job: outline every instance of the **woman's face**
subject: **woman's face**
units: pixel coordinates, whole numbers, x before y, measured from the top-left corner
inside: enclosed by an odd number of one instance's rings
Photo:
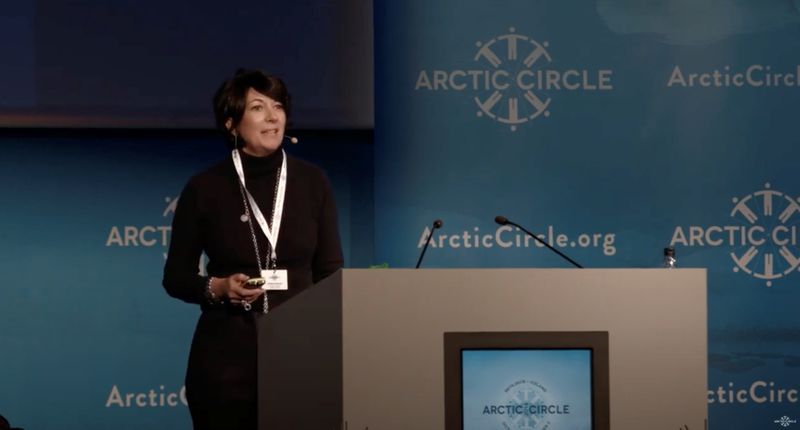
[[[238,139],[243,142],[243,150],[250,155],[265,156],[270,154],[280,147],[283,139],[286,121],[286,113],[282,104],[251,88],[247,91],[245,110],[242,118],[235,131],[238,135]]]

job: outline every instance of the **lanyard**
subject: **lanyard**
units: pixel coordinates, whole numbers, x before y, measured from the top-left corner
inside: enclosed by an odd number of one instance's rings
[[[268,240],[271,246],[271,253],[270,258],[273,262],[277,261],[277,256],[276,252],[283,210],[286,188],[287,168],[286,153],[282,150],[283,158],[276,192],[275,203],[272,213],[271,228],[257,204],[245,185],[245,178],[239,153],[235,148],[232,152],[232,159],[241,184],[244,190],[253,213],[262,231]]]

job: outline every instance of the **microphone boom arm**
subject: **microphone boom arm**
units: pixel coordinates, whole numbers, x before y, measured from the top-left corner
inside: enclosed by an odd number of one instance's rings
[[[498,223],[504,225],[512,225],[520,229],[537,241],[569,262],[578,268],[584,268],[582,266],[566,255],[553,247],[539,237],[518,224],[505,218],[505,217],[498,216],[495,220]]]
[[[432,229],[431,229],[425,244],[422,251],[416,264],[415,269],[419,268],[423,259],[434,232],[441,227],[443,223],[439,218],[433,222]]]

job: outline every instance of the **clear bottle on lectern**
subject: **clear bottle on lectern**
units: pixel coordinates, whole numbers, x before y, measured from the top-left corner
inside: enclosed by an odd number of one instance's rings
[[[672,269],[677,268],[677,261],[674,247],[665,247],[663,251],[663,255],[662,266],[664,268],[668,268]]]

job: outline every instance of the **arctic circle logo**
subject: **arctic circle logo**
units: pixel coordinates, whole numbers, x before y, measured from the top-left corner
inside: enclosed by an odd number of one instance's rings
[[[545,430],[551,426],[550,417],[570,415],[572,406],[568,403],[549,402],[546,387],[535,381],[519,380],[505,388],[503,399],[500,403],[484,405],[482,415],[497,417],[505,430]]]
[[[538,383],[531,381],[526,381],[522,380],[506,388],[507,399],[513,406],[522,406],[507,416],[507,420],[503,424],[506,429],[513,429],[517,428],[526,429],[536,429],[541,427],[546,423],[542,413],[535,411],[536,407],[545,405],[544,394],[547,390]]]
[[[766,183],[764,189],[748,195],[740,199],[733,198],[734,207],[730,216],[743,218],[746,227],[756,234],[748,234],[749,243],[746,243],[742,252],[730,252],[736,265],[733,269],[736,273],[740,270],[759,279],[765,280],[768,287],[772,285],[772,280],[780,278],[794,272],[800,265],[798,258],[796,215],[800,212],[799,200],[784,193],[770,189],[770,184]],[[774,216],[777,208],[778,218]],[[761,261],[757,258],[761,253]]]
[[[798,247],[798,222],[800,218],[800,199],[783,192],[772,189],[771,184],[766,182],[763,189],[731,199],[733,206],[729,215],[735,222],[730,225],[700,226],[677,226],[673,233],[671,244],[692,247],[709,247],[726,246],[731,247],[730,256],[733,262],[733,271],[746,274],[765,281],[767,287],[772,287],[773,281],[786,277],[800,268],[800,247]]]
[[[160,247],[163,251],[168,247],[171,230],[171,226],[166,219],[171,216],[174,215],[178,200],[178,198],[168,196],[164,198],[165,205],[162,211],[162,217],[166,220],[160,225],[112,225],[109,230],[105,245],[107,247]],[[166,251],[162,254],[166,259]]]
[[[163,258],[166,259],[171,233],[171,223],[169,219],[174,216],[179,198],[168,196],[163,199],[164,205],[161,211],[162,221],[154,224],[112,225],[109,229],[105,244],[106,247],[115,247],[128,248],[132,247],[155,248],[160,250]],[[206,266],[208,259],[203,252],[198,263],[199,272],[202,276],[206,276]]]
[[[531,37],[517,33],[515,27],[510,27],[507,33],[475,42],[476,50],[472,59],[476,67],[468,69],[444,70],[421,70],[417,76],[414,90],[470,92],[477,108],[476,115],[480,118],[489,118],[498,123],[506,125],[514,132],[522,125],[542,117],[550,117],[554,94],[561,91],[613,91],[612,78],[613,70],[598,70],[558,68],[554,66],[556,62],[550,51],[551,47],[550,41],[539,41]]]

